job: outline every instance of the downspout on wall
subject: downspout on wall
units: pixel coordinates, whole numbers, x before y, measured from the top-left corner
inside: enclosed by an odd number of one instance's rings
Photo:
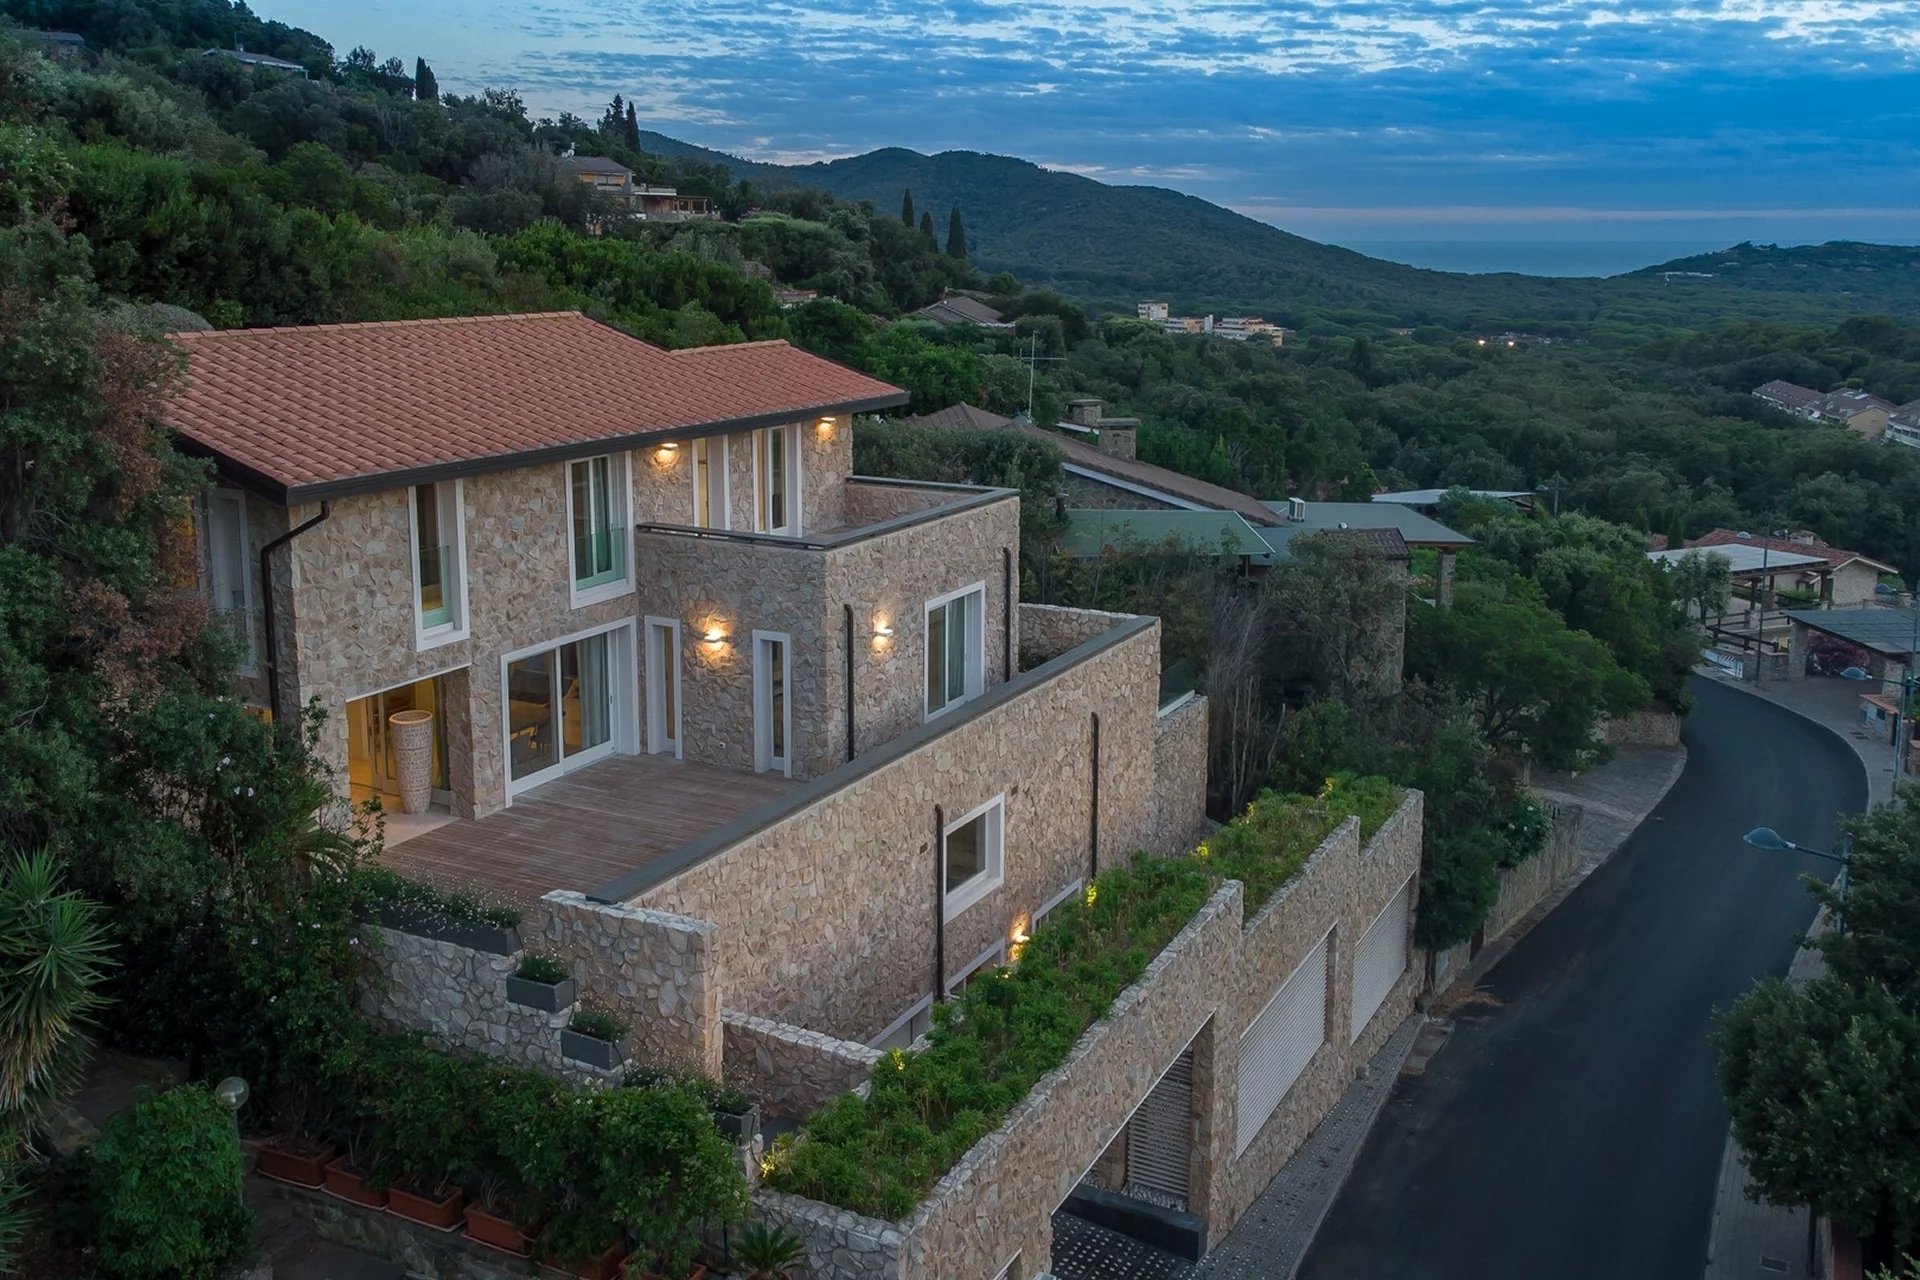
[[[942,806],[935,805],[934,812],[933,864],[935,877],[934,950],[934,985],[933,998],[937,1004],[947,999],[944,980],[945,964],[944,951],[945,947],[944,930],[945,891],[943,857],[944,819]]]
[[[278,661],[271,557],[276,550],[328,519],[331,512],[330,501],[322,500],[318,513],[310,519],[269,541],[260,549],[260,597],[263,603],[265,656],[268,710],[276,720],[281,716],[280,699],[280,667]]]

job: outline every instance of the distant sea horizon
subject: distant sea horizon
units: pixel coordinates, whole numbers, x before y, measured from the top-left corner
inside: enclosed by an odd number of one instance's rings
[[[1681,258],[1731,247],[1735,239],[1687,239],[1683,240],[1535,240],[1520,241],[1470,240],[1377,241],[1371,240],[1337,240],[1333,242],[1375,258],[1428,269],[1475,274],[1510,272],[1539,276],[1592,277],[1617,275]]]

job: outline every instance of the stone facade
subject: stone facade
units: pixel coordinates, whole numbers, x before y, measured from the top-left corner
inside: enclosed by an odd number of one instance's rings
[[[1155,725],[1154,833],[1146,847],[1164,854],[1184,853],[1200,840],[1209,825],[1206,813],[1209,760],[1209,706],[1206,697],[1190,693],[1160,708]]]
[[[1680,716],[1674,712],[1654,709],[1604,721],[1599,735],[1603,741],[1612,746],[1635,746],[1676,747],[1680,744],[1682,725]]]
[[[1033,912],[1087,873],[1092,857],[1092,716],[1100,716],[1099,857],[1102,866],[1146,846],[1154,837],[1155,726],[1159,652],[1158,623],[1109,615],[1117,641],[1073,651],[925,727],[919,735],[864,756],[819,780],[824,794],[799,794],[790,813],[637,896],[636,904],[716,922],[727,984],[726,1007],[859,1041],[869,1040],[932,990],[936,925],[936,813],[949,824],[997,797],[1004,803],[1003,884],[944,925],[945,977],[954,981],[972,959],[1028,922]]]
[[[1208,1219],[1210,1239],[1227,1231],[1340,1097],[1352,1077],[1410,1012],[1422,976],[1412,963],[1357,1037],[1350,1034],[1352,952],[1362,932],[1418,870],[1423,807],[1419,793],[1410,793],[1398,812],[1362,847],[1356,819],[1343,824],[1311,855],[1298,875],[1249,917],[1241,884],[1228,881],[1078,1043],[1064,1064],[1043,1078],[997,1130],[974,1147],[906,1220],[895,1225],[765,1191],[755,1195],[759,1211],[805,1237],[815,1274],[907,1280],[989,1280],[1006,1268],[1018,1280],[1043,1274],[1050,1263],[1052,1211],[1123,1134],[1135,1109],[1177,1055],[1193,1050],[1190,1210]],[[1238,1044],[1243,1032],[1281,983],[1331,930],[1326,1042],[1245,1152],[1235,1155]]]
[[[1036,604],[1022,604],[1019,608],[1020,642],[1018,651],[1022,669],[1033,667],[1062,654],[1114,628],[1130,615],[1088,609]]]
[[[628,1060],[721,1078],[722,1031],[711,924],[627,906],[592,903],[575,893],[555,892],[529,912],[521,927],[529,949],[551,953],[570,968],[580,999],[599,1005],[627,1025]],[[582,1079],[609,1075],[561,1057],[559,1031],[567,1025],[571,1009],[550,1013],[511,1003],[506,997],[506,981],[525,952],[504,955],[372,925],[379,938],[373,971],[361,993],[363,1009],[389,1025],[434,1035],[453,1046]]]
[[[752,1095],[769,1116],[803,1119],[838,1096],[862,1085],[883,1055],[878,1049],[786,1024],[729,1011],[724,1012],[724,1079]]]
[[[1089,508],[1116,510],[1141,510],[1180,509],[1185,505],[1157,498],[1068,470],[1063,472],[1061,485],[1068,508]]]
[[[974,584],[983,586],[983,683],[988,689],[1004,680],[1008,592],[1018,595],[1017,572],[1009,573],[1018,544],[1018,499],[1011,495],[925,522],[827,542],[700,536],[687,531],[645,527],[636,534],[636,558],[648,567],[645,612],[687,619],[682,660],[683,750],[689,758],[747,770],[754,767],[753,717],[754,632],[765,631],[790,636],[794,777],[815,777],[845,761],[846,749],[847,608],[852,608],[855,742],[861,749],[891,740],[923,720],[926,703],[926,601]],[[914,487],[911,498],[922,504],[928,491]],[[869,497],[884,485],[859,484]]]

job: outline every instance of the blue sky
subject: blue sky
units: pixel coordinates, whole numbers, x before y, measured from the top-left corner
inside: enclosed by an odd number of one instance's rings
[[[634,98],[648,128],[754,158],[797,162],[885,147],[994,150],[1112,182],[1173,186],[1318,239],[1341,241],[1484,240],[1801,241],[1844,237],[1920,243],[1920,0],[1539,0],[1496,6],[1473,0],[962,0],[942,4],[798,0],[255,0],[256,13],[313,29],[343,51],[362,42],[384,55],[427,56],[444,87],[465,92],[490,84],[517,87],[536,116],[566,109],[594,117],[613,92]]]

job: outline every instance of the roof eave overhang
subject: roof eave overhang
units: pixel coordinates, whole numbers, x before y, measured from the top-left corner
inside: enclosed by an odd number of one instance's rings
[[[875,412],[907,404],[910,393],[895,389],[879,396],[789,408],[762,414],[625,433],[540,448],[304,484],[288,484],[274,480],[183,434],[181,441],[192,452],[215,458],[224,469],[258,484],[261,492],[286,506],[365,494],[636,448],[673,441],[791,423],[811,418]]]

